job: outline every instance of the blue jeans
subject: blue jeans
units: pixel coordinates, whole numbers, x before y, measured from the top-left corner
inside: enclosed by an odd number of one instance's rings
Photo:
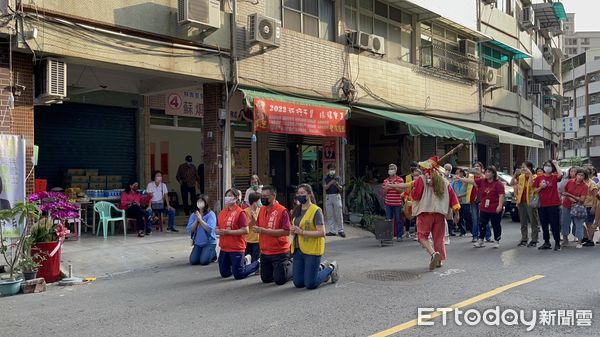
[[[584,234],[584,223],[587,218],[575,218],[570,215],[570,208],[561,207],[561,211],[562,233],[564,238],[568,237],[568,234],[572,233],[575,237],[579,239],[580,243],[583,238]],[[572,222],[574,225],[571,231],[571,226]]]
[[[396,234],[395,232],[397,238],[402,238],[403,234],[404,234],[404,230],[402,222],[402,207],[400,206],[390,206],[386,205],[386,220],[390,221],[394,220],[396,230]]]
[[[225,252],[221,251],[218,258],[219,269],[220,273],[223,278],[229,278],[232,274],[236,280],[243,279],[257,271],[259,267],[258,260],[248,265],[245,265],[244,257],[244,253],[240,252]]]
[[[190,265],[208,265],[216,256],[216,244],[208,244],[202,247],[195,244],[189,258]]]
[[[479,239],[480,227],[479,228],[480,217],[478,204],[471,204],[471,214],[472,226],[471,230],[473,238],[474,239]],[[490,228],[489,223],[485,225],[486,230],[485,235],[485,239],[490,241],[491,237],[491,232]]]
[[[293,282],[296,288],[300,288],[315,289],[327,279],[333,271],[331,268],[327,267],[320,271],[319,270],[321,260],[321,256],[306,255],[299,250],[301,249],[295,249],[293,256]]]
[[[166,214],[168,217],[168,229],[172,229],[174,228],[175,218],[175,210],[173,209],[164,208],[163,210],[155,211],[158,213]]]

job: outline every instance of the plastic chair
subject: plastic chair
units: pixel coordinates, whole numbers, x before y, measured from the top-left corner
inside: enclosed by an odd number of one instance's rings
[[[94,206],[94,211],[99,214],[100,220],[97,232],[98,237],[101,226],[102,226],[104,237],[106,240],[107,236],[108,223],[111,222],[111,232],[114,236],[114,223],[118,221],[122,221],[123,227],[124,237],[126,237],[127,230],[126,227],[126,219],[125,210],[120,210],[113,204],[109,202],[103,201],[99,201]],[[116,217],[112,217],[112,210],[114,210],[120,215]]]

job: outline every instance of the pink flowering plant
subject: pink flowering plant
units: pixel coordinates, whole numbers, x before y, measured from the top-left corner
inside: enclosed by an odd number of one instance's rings
[[[38,206],[43,218],[33,230],[32,235],[34,238],[34,243],[44,242],[63,241],[70,232],[65,225],[66,219],[79,219],[80,215],[79,210],[79,206],[70,202],[68,196],[60,192],[39,192],[29,196],[28,201]]]

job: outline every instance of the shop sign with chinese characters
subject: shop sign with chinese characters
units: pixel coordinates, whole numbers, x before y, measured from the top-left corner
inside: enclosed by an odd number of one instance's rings
[[[171,93],[167,95],[167,100],[165,106],[165,114],[170,115],[187,117],[202,118],[204,113],[203,98],[203,88],[198,88],[196,89],[187,89]]]
[[[288,134],[294,134],[315,136],[338,137],[346,137],[346,126],[347,110],[316,106],[299,104],[287,102],[283,102],[254,98],[254,128],[256,132],[266,132]]]

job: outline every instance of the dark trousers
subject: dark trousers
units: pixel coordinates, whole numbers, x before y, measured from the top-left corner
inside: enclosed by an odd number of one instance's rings
[[[233,275],[235,279],[243,279],[252,274],[255,273],[258,268],[258,262],[254,262],[248,265],[245,265],[244,258],[244,253],[240,252],[225,252],[221,251],[218,257],[219,270],[222,277],[227,278]]]
[[[553,206],[549,207],[541,207],[538,209],[541,227],[542,227],[544,243],[546,244],[550,244],[550,230],[552,233],[552,235],[555,242],[556,246],[560,247],[560,211],[559,206]]]
[[[259,243],[247,243],[246,249],[245,252],[246,255],[251,255],[252,259],[251,261],[253,262],[258,260],[260,257],[260,248]]]
[[[191,207],[193,208],[196,203],[197,200],[195,187],[188,187],[184,182],[181,186],[182,203],[184,210],[186,216],[190,214],[190,206],[188,203],[188,196],[191,196]]]
[[[145,221],[145,216],[146,214],[144,210],[138,205],[132,205],[126,209],[126,217],[135,219],[137,224],[137,228],[135,228],[139,231],[143,231],[144,230],[146,226]]]
[[[479,239],[482,240],[485,238],[485,228],[490,221],[492,226],[495,241],[501,241],[501,235],[502,231],[501,226],[501,214],[495,213],[491,213],[480,211],[479,234]]]
[[[471,210],[471,205],[469,204],[461,204],[460,215],[460,222],[459,226],[461,227],[461,233],[465,235],[466,231],[471,231],[473,225],[472,221]]]
[[[274,282],[278,285],[283,285],[292,278],[292,274],[291,267],[290,257],[289,253],[282,254],[270,255],[261,254],[260,261],[260,273],[262,282],[266,283],[270,283]]]

